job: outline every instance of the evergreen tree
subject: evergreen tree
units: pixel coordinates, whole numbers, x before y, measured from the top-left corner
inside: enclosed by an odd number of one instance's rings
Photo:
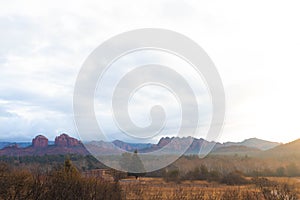
[[[129,176],[134,176],[137,178],[140,176],[144,176],[146,171],[142,162],[138,155],[138,151],[136,149],[133,154],[127,153],[122,154],[122,157],[120,161],[120,165],[122,169],[123,170],[127,172]]]

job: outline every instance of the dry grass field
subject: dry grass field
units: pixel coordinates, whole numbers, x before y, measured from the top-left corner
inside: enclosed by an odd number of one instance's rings
[[[267,191],[263,191],[260,188],[253,184],[242,186],[230,186],[204,181],[184,181],[179,184],[173,183],[165,183],[162,179],[158,178],[140,178],[139,180],[131,179],[125,179],[120,182],[123,194],[122,196],[129,200],[199,200],[233,200],[237,199],[254,200],[267,200],[272,199],[285,200],[296,199],[300,198],[299,194],[300,190],[300,178],[269,178],[269,180],[276,181],[283,184],[288,184],[292,188],[298,193],[298,198],[294,195],[287,196],[288,190],[283,195],[279,194],[279,189],[271,188],[269,194]]]

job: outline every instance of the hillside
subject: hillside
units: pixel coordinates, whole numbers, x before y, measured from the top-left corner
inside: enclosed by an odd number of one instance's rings
[[[225,146],[244,146],[248,147],[255,148],[262,150],[266,150],[271,149],[277,146],[281,145],[281,143],[273,142],[268,141],[256,138],[249,138],[251,139],[247,139],[241,142],[235,142],[237,143],[231,142],[224,143]]]
[[[226,146],[214,149],[210,154],[225,155],[250,155],[252,156],[257,154],[263,151],[257,148],[250,147],[239,145],[233,145],[231,146]]]
[[[150,143],[129,143],[118,140],[116,140],[112,142],[114,145],[124,150],[133,152],[134,150],[138,150],[150,148],[154,145]]]
[[[296,158],[300,158],[300,139],[296,140],[286,144],[283,144],[272,149],[268,150],[264,152],[263,152],[262,156],[272,157],[283,158],[281,157],[288,158],[293,157],[294,159]]]

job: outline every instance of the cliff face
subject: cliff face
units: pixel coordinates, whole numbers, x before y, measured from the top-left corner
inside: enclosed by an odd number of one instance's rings
[[[61,147],[73,147],[78,146],[82,143],[76,139],[71,137],[66,134],[61,134],[61,135],[55,138],[55,145]]]
[[[32,141],[32,146],[35,148],[43,148],[48,147],[48,140],[45,136],[39,135],[40,136],[36,136]]]
[[[78,146],[81,144],[80,141],[67,135],[68,134],[61,134],[61,135],[56,137],[55,140],[55,146],[62,147],[73,147]],[[43,148],[48,147],[48,140],[45,136],[41,135],[37,135],[32,141],[32,146],[35,148]]]

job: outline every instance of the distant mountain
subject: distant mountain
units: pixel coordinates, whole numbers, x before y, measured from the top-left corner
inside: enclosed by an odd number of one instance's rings
[[[14,143],[8,142],[0,142],[0,149],[4,149],[3,148],[8,146]]]
[[[255,148],[262,150],[266,150],[271,149],[277,146],[281,145],[281,143],[273,142],[268,141],[256,138],[249,138],[251,139],[247,139],[241,142],[228,142],[224,143],[224,146],[244,146],[248,147]]]
[[[186,155],[197,154],[195,155],[201,154],[205,154],[205,152],[214,148],[218,148],[222,146],[222,144],[213,142],[210,142],[203,139],[199,139],[190,137],[182,137],[184,138],[175,137],[169,138],[171,137],[164,137],[160,139],[160,140],[157,144],[153,144],[151,147],[143,149],[140,150],[141,153],[154,152],[160,150],[162,150],[160,152],[164,154],[177,154],[178,152],[183,153]]]
[[[97,141],[91,141],[93,142],[88,142],[84,144],[87,148],[92,154],[97,156],[100,155],[108,155],[117,154],[121,153],[121,152],[120,148],[119,148],[112,143],[111,142]]]
[[[205,147],[214,147],[211,153],[216,154],[234,154],[236,153],[251,154],[273,148],[281,144],[280,143],[272,142],[255,138],[248,139],[241,142],[229,142],[221,144],[222,143],[210,142],[205,140],[201,138],[201,139],[194,138],[188,137],[183,138],[173,137],[171,138],[167,137],[165,138],[161,138],[158,144],[154,144],[151,148],[142,149],[142,152],[151,152],[155,151],[164,147],[168,144],[168,148],[167,152],[172,153],[176,152],[183,151],[183,147],[187,145],[187,144],[191,144],[187,150],[186,150],[185,154],[198,154],[202,152]],[[169,143],[172,141],[171,145]]]
[[[54,142],[48,140],[45,136],[39,135],[32,140],[32,143],[12,143],[6,142],[0,143],[0,155],[9,155],[16,156],[33,155],[56,154],[80,154],[87,155],[90,151],[94,154],[101,155],[118,154],[127,151],[132,152],[137,149],[140,153],[159,152],[163,154],[175,154],[179,152],[186,155],[197,154],[204,154],[208,153],[208,150],[212,150],[210,154],[222,154],[226,155],[231,154],[243,154],[252,155],[273,148],[271,152],[275,151],[286,152],[295,151],[299,147],[295,147],[294,143],[287,144],[288,146],[288,150],[279,143],[267,141],[255,138],[248,139],[241,142],[229,142],[223,143],[210,142],[203,139],[199,139],[190,137],[185,137],[181,138],[177,137],[162,137],[157,144],[145,143],[129,143],[118,140],[111,142],[97,141],[93,141],[82,144],[80,141],[65,134],[61,134],[60,136],[56,137]]]
[[[233,145],[231,146],[224,146],[217,148],[216,148],[210,153],[212,154],[231,155],[235,154],[240,155],[254,155],[263,151],[257,148],[250,147],[239,145]]]
[[[20,148],[25,148],[31,146],[32,143],[30,142],[0,142],[0,149],[2,149],[9,146],[15,146],[15,145],[19,147]],[[54,143],[54,141],[48,141],[48,145],[53,145]]]
[[[132,152],[135,150],[138,150],[150,148],[154,145],[150,143],[128,143],[118,140],[116,140],[112,142],[113,144],[121,149]]]
[[[16,145],[22,148],[24,148],[29,146],[32,144],[29,142],[0,142],[0,149],[4,149],[2,148],[9,146]]]
[[[261,156],[276,157],[280,158],[284,157],[286,158],[289,157],[300,158],[300,139],[299,139],[292,142],[285,144],[280,145],[275,147],[275,148],[267,150],[268,151],[263,152],[263,155]]]

